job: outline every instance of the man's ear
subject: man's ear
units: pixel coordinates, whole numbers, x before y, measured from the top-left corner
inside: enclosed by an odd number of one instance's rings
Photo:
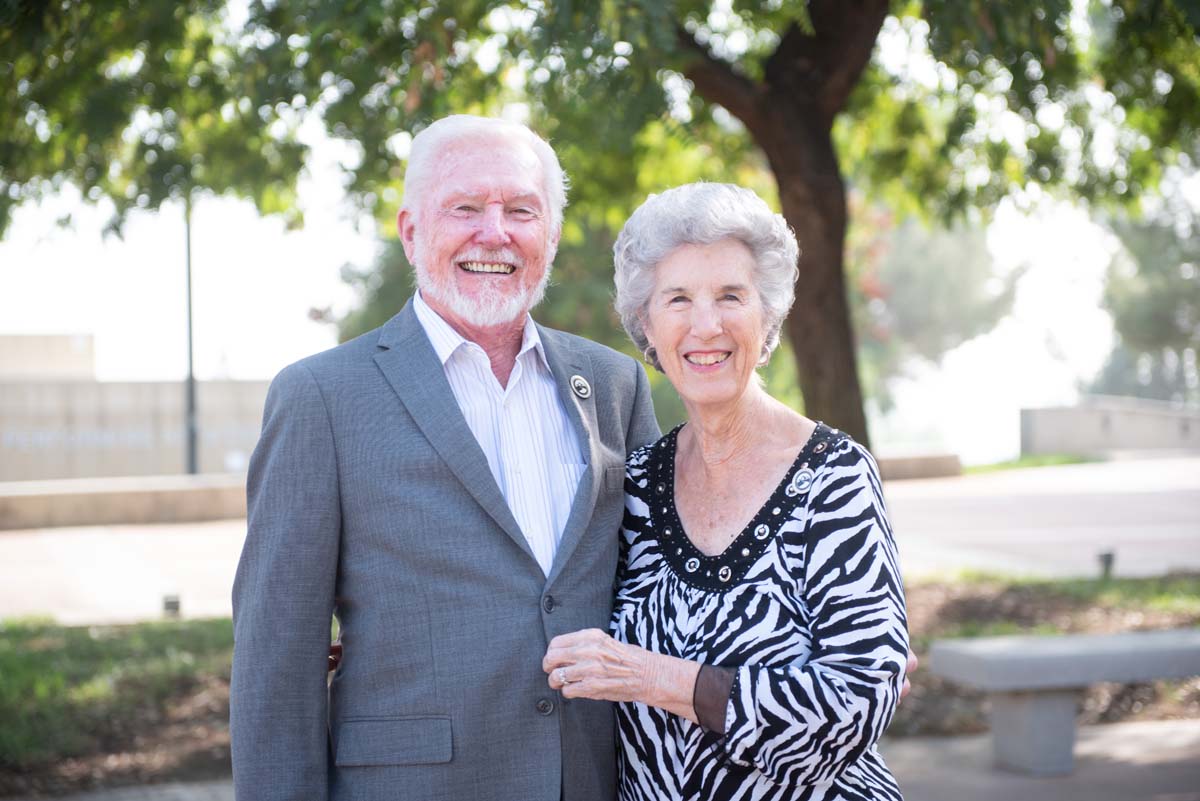
[[[407,259],[410,264],[415,264],[415,221],[413,212],[403,206],[397,214],[397,231]]]

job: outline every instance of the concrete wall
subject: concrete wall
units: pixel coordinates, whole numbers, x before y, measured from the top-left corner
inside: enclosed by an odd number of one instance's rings
[[[1084,398],[1076,407],[1021,409],[1021,455],[1053,454],[1101,455],[1115,451],[1172,450],[1200,450],[1200,409],[1181,407],[1169,403],[1139,399],[1098,396]]]
[[[175,474],[185,472],[184,433],[185,388],[182,382],[0,381],[0,482],[66,478]],[[268,382],[213,381],[197,384],[199,468],[201,473],[244,472],[259,433]]]

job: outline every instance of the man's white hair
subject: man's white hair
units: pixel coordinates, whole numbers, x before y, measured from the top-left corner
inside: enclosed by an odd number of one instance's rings
[[[544,188],[549,202],[551,230],[556,234],[561,232],[563,214],[567,201],[568,179],[550,145],[525,125],[501,119],[467,115],[453,115],[437,120],[416,134],[412,141],[405,176],[402,206],[419,219],[421,199],[427,195],[430,182],[435,179],[440,156],[448,146],[461,142],[475,140],[503,140],[524,144],[531,148],[542,164]]]

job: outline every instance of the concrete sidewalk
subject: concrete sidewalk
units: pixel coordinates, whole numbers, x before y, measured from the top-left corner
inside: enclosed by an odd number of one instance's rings
[[[1117,575],[1160,575],[1170,570],[1200,570],[1200,457],[1043,467],[942,479],[889,482],[884,485],[906,579],[966,569],[1054,576],[1097,576],[1097,551],[1115,551]],[[0,531],[0,618],[47,615],[68,624],[135,621],[160,618],[163,595],[179,595],[184,617],[229,616],[232,580],[247,527],[244,519],[197,523],[122,525]]]
[[[1076,751],[1076,771],[1068,777],[1032,778],[996,771],[990,767],[990,743],[987,736],[939,738],[910,738],[885,742],[880,749],[898,779],[906,801],[1200,801],[1200,721],[1172,721],[1084,727],[1080,731]],[[114,790],[70,796],[59,801],[234,801],[229,780],[187,785],[176,784]]]
[[[992,769],[990,735],[940,738],[908,738],[883,742],[881,752],[898,780],[906,801],[1200,801],[1200,720],[1140,722],[1080,727],[1075,750],[1075,771],[1067,777],[1035,778]]]

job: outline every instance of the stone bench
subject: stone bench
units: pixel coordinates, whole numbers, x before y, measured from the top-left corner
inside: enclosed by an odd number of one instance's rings
[[[1090,684],[1101,682],[1138,682],[1200,675],[1200,628],[1194,629],[1125,633],[1109,635],[1011,636],[935,641],[931,647],[929,669],[933,674],[987,692],[990,702],[990,720],[994,758],[998,767],[1039,776],[1062,775],[1072,772],[1077,710],[1083,690]]]

